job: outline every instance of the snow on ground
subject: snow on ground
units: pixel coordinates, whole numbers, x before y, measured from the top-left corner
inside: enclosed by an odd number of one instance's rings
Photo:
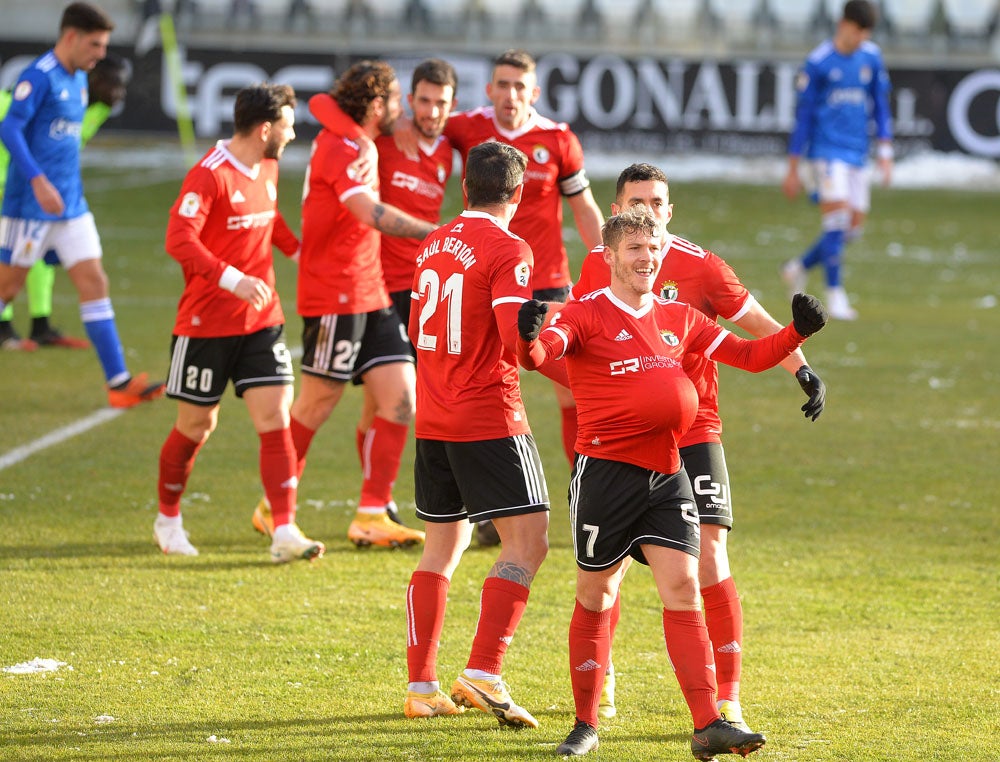
[[[635,161],[648,161],[664,169],[673,181],[718,181],[772,185],[779,185],[786,170],[785,157],[741,157],[701,154],[646,156],[627,154],[607,155],[588,153],[586,163],[588,174],[594,179],[615,179],[622,168]],[[1000,162],[956,153],[925,153],[901,159],[895,166],[892,185],[897,188],[957,189],[993,192],[1000,191]],[[93,142],[82,154],[83,165],[90,168],[113,167],[127,169],[160,170],[165,174],[181,173],[207,149],[207,144],[201,146],[196,156],[187,158],[174,140],[150,144],[146,140],[133,149],[120,140],[114,145],[99,146]],[[282,161],[286,168],[304,169],[308,161],[309,145],[294,145],[287,148]]]

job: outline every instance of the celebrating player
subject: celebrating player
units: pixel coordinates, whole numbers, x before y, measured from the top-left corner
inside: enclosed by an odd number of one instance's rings
[[[442,133],[455,100],[457,77],[453,67],[443,60],[432,58],[420,63],[413,71],[410,92],[407,97],[413,116],[413,123],[419,137],[416,156],[410,157],[397,147],[391,136],[381,135],[376,138],[380,194],[383,201],[428,222],[437,223],[446,185],[452,173],[452,146]],[[395,236],[381,236],[380,259],[389,296],[403,325],[408,325],[411,287],[420,240]],[[356,434],[358,450],[363,470],[369,469],[375,431],[372,426],[375,416],[375,401],[367,386],[363,386],[366,394]],[[341,113],[329,95],[319,94],[310,99],[310,110],[323,126],[337,133],[337,114]],[[391,495],[386,507],[388,516],[399,523],[398,511]]]
[[[108,280],[101,263],[102,249],[94,220],[84,196],[80,168],[80,135],[88,97],[87,73],[106,55],[113,23],[103,11],[89,4],[77,2],[66,7],[61,18],[59,38],[54,47],[25,68],[13,90],[13,101],[0,129],[0,136],[13,161],[7,178],[0,219],[0,313],[18,293],[34,263],[52,250],[65,269],[79,294],[81,319],[104,371],[110,406],[128,408],[163,395],[163,382],[150,382],[145,373],[134,376],[127,370],[108,291]]]
[[[546,305],[533,299],[519,308],[518,360],[527,368],[544,368],[546,363],[565,357],[571,390],[577,403],[579,430],[570,489],[570,512],[577,565],[577,600],[568,640],[577,724],[556,753],[581,756],[597,746],[598,709],[603,675],[610,656],[610,619],[627,555],[650,565],[663,605],[663,628],[668,654],[695,723],[691,749],[696,759],[709,760],[719,753],[751,753],[766,742],[761,734],[744,732],[722,718],[716,705],[717,689],[712,651],[698,593],[699,522],[695,500],[678,451],[681,436],[694,422],[698,409],[698,392],[683,368],[694,355],[756,372],[777,364],[825,323],[824,309],[815,298],[798,294],[793,302],[793,324],[766,338],[749,341],[732,335],[690,305],[652,295],[663,256],[663,224],[641,205],[611,217],[604,226],[605,259],[611,269],[611,285],[565,305],[541,334]]]
[[[860,236],[870,204],[868,157],[871,129],[878,140],[877,156],[883,184],[890,184],[893,153],[889,100],[890,82],[878,46],[869,40],[878,15],[875,6],[867,0],[848,0],[833,38],[819,45],[807,58],[797,80],[798,97],[795,126],[789,141],[788,169],[782,189],[791,200],[800,192],[799,159],[805,154],[817,186],[822,232],[803,257],[787,261],[782,267],[782,276],[792,293],[804,291],[810,267],[824,266],[830,317],[841,320],[857,319],[842,283],[841,263],[844,246]]]
[[[502,725],[538,727],[534,716],[513,702],[501,677],[502,661],[526,606],[531,583],[547,553],[548,495],[541,464],[522,403],[515,355],[517,307],[530,297],[532,252],[525,242],[507,230],[522,195],[526,156],[509,145],[493,141],[470,150],[464,180],[467,210],[424,241],[417,259],[408,332],[418,355],[417,378],[415,492],[418,516],[426,522],[426,544],[407,591],[407,657],[409,684],[403,712],[410,718],[455,714],[468,706],[496,715]],[[466,668],[452,685],[450,698],[439,689],[436,660],[451,578],[470,540],[473,522],[492,518],[503,548],[483,584],[479,620]]]
[[[288,421],[294,380],[291,357],[285,345],[283,312],[276,292],[271,243],[291,257],[298,249],[298,241],[277,210],[278,161],[286,144],[294,138],[294,92],[289,86],[263,84],[241,89],[235,97],[233,138],[216,144],[188,174],[170,214],[166,237],[166,251],[183,266],[185,284],[174,328],[168,395],[178,401],[177,419],[160,452],[159,514],[154,524],[154,537],[165,554],[198,555],[182,526],[180,500],[199,451],[217,425],[221,397],[231,379],[236,395],[244,400],[260,441],[260,474],[274,520],[271,559],[276,563],[322,556],[325,545],[305,537],[294,522],[297,492],[296,455]]]
[[[310,443],[339,401],[348,381],[363,382],[376,407],[364,444],[365,467],[357,513],[348,530],[348,538],[357,545],[406,546],[422,543],[423,532],[392,522],[387,512],[413,412],[415,375],[408,340],[387,291],[379,257],[381,234],[421,239],[437,227],[380,200],[378,188],[364,183],[348,166],[358,158],[358,146],[325,129],[316,137],[307,178],[302,211],[302,251],[299,266],[298,309],[304,320],[301,387],[291,409],[291,426],[301,477]],[[387,132],[401,111],[401,91],[394,71],[386,62],[364,61],[352,65],[340,78],[331,93],[341,109],[372,139]],[[255,517],[258,528],[264,523]]]
[[[739,698],[743,643],[743,611],[730,568],[727,545],[728,534],[734,522],[728,471],[721,439],[722,427],[718,404],[718,371],[716,362],[699,356],[688,357],[685,369],[699,393],[698,416],[679,444],[687,475],[691,481],[701,525],[699,567],[699,582],[705,606],[706,622],[714,647],[719,709],[724,718],[746,730]],[[752,296],[729,265],[717,255],[665,230],[673,215],[666,174],[651,164],[632,164],[618,176],[615,202],[611,206],[612,215],[634,207],[645,207],[664,229],[664,248],[658,281],[662,298],[686,302],[712,320],[723,317],[759,338],[778,332],[782,327]],[[801,410],[814,421],[824,409],[826,388],[819,376],[808,366],[800,349],[796,349],[780,364],[795,377],[809,398]],[[609,284],[612,275],[602,245],[586,256],[572,295],[578,299]],[[615,715],[613,668],[610,663],[600,704],[601,716],[608,717]],[[620,600],[616,598],[611,615],[611,640],[620,613]]]

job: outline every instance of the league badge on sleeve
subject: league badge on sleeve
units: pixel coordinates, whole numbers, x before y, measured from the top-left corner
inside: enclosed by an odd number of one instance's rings
[[[197,193],[193,192],[189,192],[184,195],[178,208],[178,214],[183,217],[192,218],[196,216],[200,208],[200,199]]]
[[[520,262],[515,268],[514,274],[516,283],[522,287],[527,287],[530,281],[530,268],[526,262]]]
[[[13,100],[22,101],[28,98],[32,91],[32,86],[30,82],[26,80],[24,80],[17,84],[13,94]]]

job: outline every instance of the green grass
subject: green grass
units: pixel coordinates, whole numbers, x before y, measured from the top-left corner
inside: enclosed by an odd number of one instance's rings
[[[219,429],[201,454],[184,503],[185,522],[201,555],[194,559],[162,556],[151,542],[159,448],[173,421],[170,401],[136,409],[0,472],[0,667],[42,657],[68,663],[54,674],[0,675],[0,760],[212,759],[297,760],[537,760],[550,758],[573,721],[565,644],[575,577],[565,507],[567,470],[561,455],[557,409],[547,381],[527,373],[523,385],[552,496],[551,546],[504,669],[515,696],[542,721],[538,731],[504,732],[484,714],[410,722],[400,714],[406,678],[403,593],[417,553],[354,550],[345,537],[360,481],[352,437],[360,395],[352,389],[315,441],[301,490],[300,523],[329,547],[321,562],[273,568],[248,519],[259,494],[255,434],[239,401],[225,399]],[[1000,758],[996,719],[1000,644],[997,550],[1000,381],[995,351],[1000,330],[997,299],[996,196],[979,193],[877,190],[868,232],[847,256],[847,285],[863,318],[855,324],[834,323],[807,344],[807,356],[829,386],[828,409],[815,425],[797,412],[804,396],[780,368],[755,376],[723,368],[722,416],[738,521],[729,548],[746,612],[744,707],[752,724],[770,736],[759,760],[983,760]],[[131,367],[163,375],[181,273],[161,247],[165,220],[181,175],[88,170],[89,196],[101,230],[116,312]],[[777,188],[677,182],[673,230],[725,255],[761,301],[782,321],[790,315],[775,268],[809,243],[818,222],[815,208],[785,203]],[[648,573],[638,567],[626,582],[616,651],[620,715],[604,724],[597,760],[688,760],[689,718],[664,652],[657,599]],[[44,351],[0,356],[0,455],[96,411],[104,404],[99,367],[89,352]],[[494,554],[472,547],[454,578],[440,656],[440,677],[446,684],[464,667],[477,615],[479,587]],[[298,343],[293,264],[277,263],[292,344]],[[57,282],[56,323],[80,333],[71,287],[62,274]],[[301,173],[286,170],[281,191],[285,214],[296,228]],[[412,442],[395,492],[412,519]],[[597,183],[597,201],[607,209],[614,186]],[[23,329],[27,311],[19,300],[17,321]]]

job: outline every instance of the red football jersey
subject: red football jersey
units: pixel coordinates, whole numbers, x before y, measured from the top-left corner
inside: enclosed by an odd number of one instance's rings
[[[535,262],[531,286],[533,290],[565,287],[571,283],[567,254],[562,238],[563,215],[562,196],[576,195],[590,186],[584,168],[583,152],[578,139],[565,123],[558,123],[533,112],[526,124],[516,131],[505,130],[496,123],[492,106],[452,115],[447,122],[445,134],[460,152],[464,160],[471,148],[486,141],[495,140],[513,145],[527,155],[528,163],[524,178],[523,198],[510,224],[510,230],[528,243],[533,251]]]
[[[531,298],[530,284],[532,252],[526,243],[505,229],[499,220],[489,215],[468,210],[427,237],[418,252],[413,284],[409,334],[417,353],[417,378],[415,434],[418,438],[451,441],[479,441],[529,433],[529,426],[520,391],[517,362],[515,354],[517,306]]]
[[[694,422],[698,409],[698,395],[684,368],[685,357],[693,353],[710,358],[714,355],[733,365],[755,371],[774,365],[805,340],[789,327],[763,340],[749,341],[735,336],[688,304],[656,298],[637,311],[619,300],[607,288],[566,304],[538,339],[549,359],[566,358],[570,387],[577,404],[578,436],[574,449],[581,454],[624,462],[668,474],[678,472],[681,463],[678,451],[682,435]]]
[[[430,146],[419,143],[419,159],[408,159],[396,146],[391,136],[381,136],[376,141],[379,157],[380,192],[382,200],[414,216],[432,223],[438,222],[446,184],[452,172],[453,150],[449,141],[441,136]],[[409,290],[412,286],[416,255],[420,247],[420,240],[386,235],[381,238],[381,260],[386,286],[389,292]]]
[[[261,312],[219,286],[219,279],[228,266],[233,266],[245,274],[263,279],[273,290],[275,283],[272,255],[272,243],[287,255],[292,256],[298,248],[298,241],[277,210],[278,162],[272,159],[263,159],[255,171],[240,163],[228,150],[228,141],[220,141],[186,174],[179,196],[170,211],[165,240],[166,252],[181,264],[185,282],[174,327],[174,334],[189,337],[219,337],[251,334],[264,328],[285,323],[280,301],[276,296]]]
[[[350,177],[346,167],[358,157],[358,144],[323,129],[315,139],[305,184],[302,208],[302,241],[298,282],[298,313],[305,317],[316,317],[328,314],[361,314],[384,308],[390,305],[380,260],[380,232],[356,219],[343,202],[355,194],[363,193],[378,197],[378,189],[358,182]]]
[[[683,301],[713,320],[720,316],[731,321],[739,320],[753,305],[755,300],[730,267],[722,258],[685,239],[670,235],[667,240],[658,280],[662,298]],[[687,358],[684,367],[699,396],[698,416],[681,441],[681,447],[708,442],[721,442],[722,425],[718,407],[718,370],[716,362],[694,354]],[[590,292],[606,287],[610,282],[610,269],[603,259],[604,246],[598,246],[584,259],[579,280],[573,287],[571,297],[577,299]]]

